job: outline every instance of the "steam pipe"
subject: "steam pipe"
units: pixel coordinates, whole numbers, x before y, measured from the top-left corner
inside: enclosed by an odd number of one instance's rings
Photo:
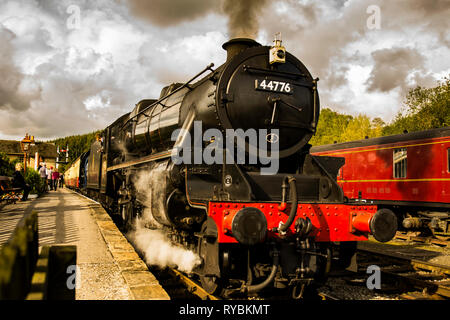
[[[290,227],[294,220],[297,212],[298,199],[297,194],[296,180],[294,177],[290,176],[286,176],[283,180],[282,189],[282,198],[283,196],[281,207],[286,201],[285,197],[286,193],[286,180],[289,185],[290,193],[289,192],[289,197],[291,201],[291,208],[288,220],[287,219],[286,223],[281,223],[281,225],[279,228],[279,232],[283,233],[284,232]]]
[[[273,258],[273,263],[271,271],[268,277],[262,283],[255,285],[248,286],[244,288],[247,293],[255,293],[260,291],[269,285],[274,280],[276,273],[278,269],[279,261],[279,256],[277,251],[274,251]]]

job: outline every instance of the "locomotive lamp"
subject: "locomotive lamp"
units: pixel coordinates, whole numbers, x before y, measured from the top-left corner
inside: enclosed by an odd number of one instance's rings
[[[27,158],[30,147],[35,145],[34,136],[30,136],[29,137],[28,132],[25,137],[21,141],[21,147],[22,151],[24,154],[24,173],[26,173],[27,165]]]
[[[274,41],[275,45],[271,47],[269,54],[269,60],[270,64],[279,63],[284,63],[286,62],[285,57],[286,59],[286,50],[284,46],[282,46],[281,33],[277,33],[276,35],[275,33],[275,39]]]

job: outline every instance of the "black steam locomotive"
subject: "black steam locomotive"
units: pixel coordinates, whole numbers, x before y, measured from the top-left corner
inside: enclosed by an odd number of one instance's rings
[[[389,210],[379,210],[374,206],[345,205],[342,191],[336,182],[338,170],[344,163],[343,158],[311,156],[308,142],[316,130],[319,114],[318,79],[314,79],[305,66],[276,40],[274,46],[263,46],[251,39],[240,38],[229,41],[222,46],[227,52],[227,61],[215,70],[212,64],[186,83],[176,83],[164,88],[159,98],[140,101],[130,114],[125,114],[104,130],[103,137],[93,144],[82,168],[87,168],[85,192],[128,223],[148,209],[159,227],[164,229],[172,240],[198,253],[203,262],[194,271],[207,291],[213,293],[258,292],[268,287],[292,289],[293,297],[301,297],[304,287],[324,279],[331,264],[330,242],[352,243],[367,239],[369,233],[382,242],[393,238],[397,225],[395,217]],[[136,180],[144,174],[152,177],[144,189],[136,187]],[[239,145],[225,148],[222,140],[231,136],[232,141]],[[217,161],[199,160],[206,152]],[[275,170],[268,173],[266,165],[276,163]],[[210,134],[196,137],[196,133],[210,130]],[[251,136],[257,133],[257,144]]]

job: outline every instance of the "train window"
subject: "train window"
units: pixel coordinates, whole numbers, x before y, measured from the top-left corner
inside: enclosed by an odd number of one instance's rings
[[[400,148],[398,149],[394,149],[393,154],[393,174],[394,178],[406,178],[407,174],[407,149],[405,148]]]
[[[447,151],[447,160],[448,164],[447,169],[449,173],[450,171],[450,148],[448,148]]]

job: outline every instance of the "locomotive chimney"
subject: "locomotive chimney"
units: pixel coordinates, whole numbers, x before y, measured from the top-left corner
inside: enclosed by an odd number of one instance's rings
[[[249,38],[234,38],[223,44],[221,47],[227,51],[227,62],[229,61],[236,55],[242,51],[248,48],[260,46],[262,45],[260,44],[254,40]]]

